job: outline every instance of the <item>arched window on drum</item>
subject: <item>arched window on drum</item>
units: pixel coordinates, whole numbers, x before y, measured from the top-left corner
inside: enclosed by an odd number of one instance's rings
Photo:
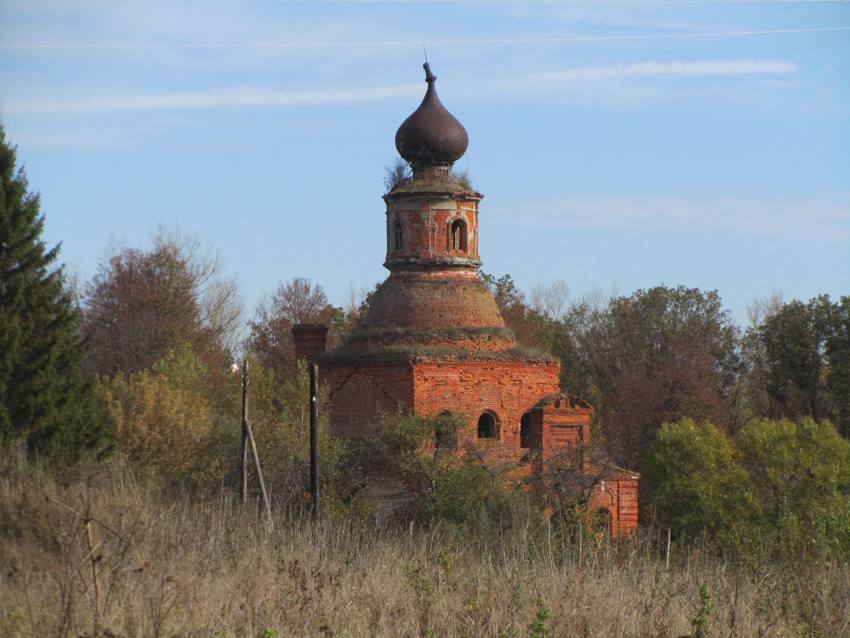
[[[455,219],[450,226],[450,249],[453,251],[467,252],[467,227],[466,222],[462,219]]]
[[[403,226],[400,221],[395,221],[393,228],[393,246],[395,251],[399,251],[403,250],[404,246]]]

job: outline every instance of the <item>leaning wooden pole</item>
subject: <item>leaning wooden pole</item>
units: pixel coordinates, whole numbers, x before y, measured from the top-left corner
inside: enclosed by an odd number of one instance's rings
[[[247,435],[253,459],[262,498],[263,508],[270,517],[270,504],[267,492],[259,459],[255,442],[251,428],[250,423],[246,421],[246,427]]]
[[[310,486],[312,502],[312,514],[314,518],[318,518],[320,511],[319,488],[319,466],[318,443],[318,371],[316,363],[309,364],[310,390]]]
[[[270,505],[261,467],[249,419],[249,405],[250,391],[248,362],[246,358],[243,364],[242,422],[241,476],[241,499],[244,504],[247,500],[248,464],[248,450],[250,449],[261,493],[264,510],[270,515]]]
[[[248,466],[248,415],[249,393],[249,384],[248,363],[247,359],[243,362],[242,379],[242,418],[241,429],[240,462],[241,488],[240,495],[241,501],[244,505],[247,499]]]

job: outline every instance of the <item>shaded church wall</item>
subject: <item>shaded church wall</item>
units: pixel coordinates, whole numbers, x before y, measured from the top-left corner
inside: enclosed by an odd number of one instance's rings
[[[367,435],[371,432],[370,428],[384,414],[410,410],[413,402],[413,391],[412,368],[408,362],[320,362],[319,377],[321,382],[328,390],[330,397],[331,421],[331,434],[343,438],[355,438]]]

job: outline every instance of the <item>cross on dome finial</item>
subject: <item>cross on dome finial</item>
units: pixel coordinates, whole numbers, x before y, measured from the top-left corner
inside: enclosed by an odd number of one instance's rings
[[[429,62],[425,62],[423,66],[428,87],[425,95],[418,109],[404,121],[397,131],[395,139],[397,149],[401,156],[413,166],[414,172],[419,168],[429,166],[449,166],[464,154],[468,145],[468,134],[459,121],[444,108],[437,95],[435,86],[436,76],[432,73]]]

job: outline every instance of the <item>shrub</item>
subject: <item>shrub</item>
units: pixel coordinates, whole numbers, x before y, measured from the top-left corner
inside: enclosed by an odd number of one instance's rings
[[[783,542],[804,547],[806,543],[827,544],[832,543],[849,550],[847,530],[850,517],[850,442],[843,438],[829,421],[818,423],[810,418],[802,418],[795,421],[759,419],[749,422],[738,434],[737,441],[744,455],[744,465],[752,478],[756,494],[763,510],[765,525],[775,529]]]
[[[650,447],[644,462],[641,485],[648,495],[648,501],[655,507],[659,522],[687,535],[695,535],[704,531],[715,537],[722,529],[725,533],[750,523],[758,515],[758,508],[752,493],[753,488],[749,477],[739,463],[740,454],[726,435],[710,423],[697,423],[689,418],[677,422],[664,424]]]
[[[469,446],[460,451],[436,448],[435,441],[438,434],[446,440],[456,440],[455,434],[460,424],[459,418],[452,416],[418,417],[400,413],[393,415],[385,415],[377,425],[377,438],[363,455],[367,460],[362,465],[365,473],[377,481],[396,480],[401,482],[412,498],[411,509],[413,518],[421,524],[430,526],[443,523],[468,529],[473,527],[479,531],[503,526],[510,523],[523,498],[509,489],[505,466],[490,461],[477,450]]]
[[[205,395],[206,370],[189,348],[184,347],[167,355],[151,369],[127,375],[120,374],[101,383],[100,388],[106,408],[112,422],[116,443],[136,472],[146,478],[157,478],[169,482],[193,476],[198,480],[200,471],[205,475],[220,473],[220,468],[210,467],[208,458],[198,459],[198,452],[210,434],[213,423],[213,411],[211,403]]]
[[[242,377],[238,372],[227,376],[222,391],[210,384],[210,373],[188,345],[169,353],[150,370],[103,380],[100,385],[101,393],[114,426],[116,442],[133,470],[143,478],[168,485],[188,486],[197,490],[213,491],[225,483],[236,490],[239,484]],[[309,504],[309,402],[307,369],[303,361],[285,383],[279,384],[271,371],[253,360],[250,366],[250,384],[249,419],[273,505],[300,511]],[[344,474],[344,446],[328,435],[326,399],[320,396],[320,434],[319,441],[324,511],[333,515],[361,506],[358,481]],[[249,485],[254,489],[256,480],[250,467]]]

